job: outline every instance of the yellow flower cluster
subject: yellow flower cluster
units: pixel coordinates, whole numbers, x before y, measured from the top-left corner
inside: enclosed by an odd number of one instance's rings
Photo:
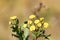
[[[44,17],[42,17],[38,19],[37,19],[36,15],[33,15],[29,16],[30,21],[29,19],[28,21],[28,24],[23,24],[24,29],[25,28],[29,25],[31,26],[29,27],[30,31],[33,31],[38,28],[42,28],[43,25],[44,28],[48,28],[48,25],[50,25],[46,22],[44,22]],[[13,20],[17,19],[17,16],[14,16],[10,17],[11,20]],[[11,24],[11,22],[8,23]]]
[[[30,31],[32,31],[36,29],[36,27],[41,28],[43,26],[44,28],[48,28],[48,23],[47,22],[44,22],[44,17],[42,17],[38,19],[35,19],[36,18],[36,15],[31,15],[31,16],[29,16],[29,19],[32,19],[32,20],[28,20],[28,24],[32,25],[32,26],[30,26]],[[35,20],[34,19],[35,19]]]

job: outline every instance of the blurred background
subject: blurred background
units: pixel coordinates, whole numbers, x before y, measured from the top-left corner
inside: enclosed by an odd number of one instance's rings
[[[47,34],[51,34],[51,40],[60,40],[60,0],[0,0],[0,40],[18,40],[18,39],[14,37],[13,38],[11,34],[12,34],[10,27],[9,28],[9,23],[10,17],[16,15],[14,16],[18,16],[19,21],[20,19],[20,24],[23,23],[24,20],[27,20],[29,15],[33,14],[32,10],[36,7],[34,6],[38,6],[40,3],[44,3],[42,4],[47,6],[44,8],[43,6],[38,14],[40,17],[42,16],[46,18],[46,21],[48,21],[49,25],[48,29],[46,31]],[[47,8],[48,8],[48,9],[47,10]]]

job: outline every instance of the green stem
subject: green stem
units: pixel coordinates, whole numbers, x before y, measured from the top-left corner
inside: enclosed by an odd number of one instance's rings
[[[37,40],[37,38],[34,39]]]
[[[37,38],[32,39],[35,40],[37,40]]]
[[[21,38],[20,36],[19,40],[23,40],[22,36]]]

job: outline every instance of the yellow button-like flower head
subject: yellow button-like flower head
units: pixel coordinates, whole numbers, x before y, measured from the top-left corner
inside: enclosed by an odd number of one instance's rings
[[[46,22],[44,24],[44,28],[47,28],[49,24]]]
[[[17,17],[18,16],[13,16],[9,18],[13,20],[16,19]]]
[[[33,24],[30,28],[30,31],[34,31],[35,30],[35,26]]]
[[[36,17],[35,15],[30,15],[29,18],[32,19]]]
[[[28,24],[32,24],[32,21],[30,20],[28,20]]]
[[[42,17],[41,16],[40,21],[44,20],[44,17]]]
[[[23,24],[23,27],[26,28],[27,26],[27,24]]]
[[[39,20],[35,20],[34,23],[36,24],[40,22]]]
[[[40,27],[43,25],[40,23],[38,23],[37,26]]]

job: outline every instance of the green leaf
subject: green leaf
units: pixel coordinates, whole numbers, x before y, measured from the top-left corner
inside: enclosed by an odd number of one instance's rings
[[[24,40],[27,40],[29,35],[29,30],[30,29],[26,28],[24,30]]]
[[[24,30],[23,24],[20,26],[20,30]]]
[[[35,40],[36,36],[35,33],[34,35],[33,33],[32,35]]]
[[[18,38],[19,38],[19,35],[13,34],[11,35]]]

